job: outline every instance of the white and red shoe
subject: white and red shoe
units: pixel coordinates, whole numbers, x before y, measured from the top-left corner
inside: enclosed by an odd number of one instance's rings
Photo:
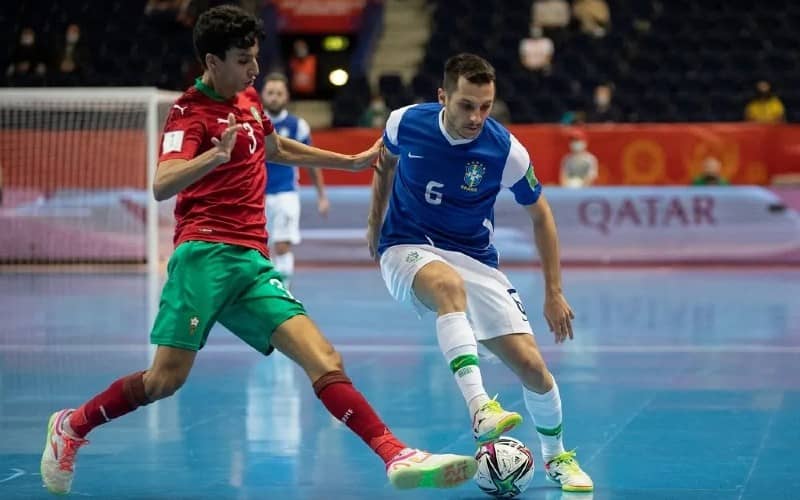
[[[387,476],[394,487],[400,489],[427,488],[449,488],[457,486],[471,479],[477,471],[477,463],[475,457],[449,454],[432,454],[416,449],[406,448],[396,455],[386,466]]]
[[[54,413],[50,416],[45,446],[42,456],[40,468],[41,474],[45,487],[53,494],[66,494],[70,492],[74,474],[74,466],[76,454],[79,448],[88,443],[88,440],[69,436],[62,428],[64,421],[75,410],[69,409],[64,409]]]

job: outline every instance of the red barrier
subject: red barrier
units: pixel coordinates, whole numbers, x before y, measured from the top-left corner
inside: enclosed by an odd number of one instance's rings
[[[5,185],[20,188],[32,188],[48,193],[58,189],[80,188],[99,189],[134,188],[144,189],[146,184],[146,138],[143,130],[0,130],[0,165]]]
[[[600,164],[598,185],[687,185],[699,171],[702,161],[708,155],[715,155],[723,163],[723,174],[735,184],[767,184],[775,174],[800,173],[800,125],[716,124],[645,124],[641,125],[591,125],[584,128],[588,138],[589,148],[598,158]],[[538,178],[545,184],[558,183],[561,158],[568,152],[568,134],[571,128],[555,125],[516,125],[509,128],[530,152]],[[360,148],[366,148],[377,138],[380,130],[319,130],[313,133],[314,144],[320,147],[345,152],[355,152]],[[325,174],[330,184],[360,184],[369,182],[371,173],[351,174],[330,171]]]
[[[360,16],[367,0],[274,0],[279,15],[279,31],[293,33],[317,33],[321,34],[338,33],[350,33],[357,30]]]
[[[735,184],[767,184],[775,174],[800,173],[800,125],[717,124],[649,125],[594,125],[585,127],[590,149],[600,159],[599,185],[686,185],[699,170],[703,158],[713,154],[722,161],[724,174]],[[145,176],[144,134],[139,131],[117,130],[68,132],[55,131],[0,130],[0,158],[5,184],[17,187],[31,187],[47,191],[60,188],[144,188]],[[569,128],[556,125],[520,125],[511,127],[512,131],[529,150],[539,179],[546,184],[557,183],[560,160],[567,150]],[[313,134],[314,145],[346,153],[355,153],[369,147],[380,135],[381,130],[363,129],[316,130]],[[337,171],[326,171],[326,181],[330,184],[348,185],[369,184],[371,177],[371,170],[355,174]],[[304,171],[300,180],[307,185],[308,180]]]

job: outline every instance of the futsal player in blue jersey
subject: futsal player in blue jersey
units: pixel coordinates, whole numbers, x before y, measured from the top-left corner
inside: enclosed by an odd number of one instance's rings
[[[300,202],[298,190],[298,167],[267,162],[266,208],[268,225],[267,230],[271,244],[270,255],[275,268],[282,275],[285,286],[288,286],[294,272],[294,257],[292,246],[300,243],[301,239],[299,224],[300,214]],[[279,135],[290,138],[307,145],[311,145],[310,128],[305,120],[288,112],[289,93],[287,77],[279,73],[272,73],[266,76],[261,96],[265,110]],[[329,202],[326,196],[322,170],[309,168],[308,172],[316,189],[318,212],[325,218],[329,209]]]
[[[562,439],[562,409],[558,386],[540,354],[519,293],[498,267],[498,254],[492,243],[495,200],[501,189],[508,188],[531,217],[544,276],[544,314],[557,343],[573,338],[572,311],[562,291],[557,232],[552,213],[536,177],[527,151],[509,131],[489,116],[495,96],[495,71],[487,61],[473,54],[460,54],[446,61],[443,86],[438,91],[438,103],[419,104],[397,109],[389,116],[383,136],[384,147],[373,182],[367,237],[371,254],[379,260],[383,278],[394,299],[412,303],[420,313],[430,310],[436,313],[437,340],[469,408],[476,441],[481,444],[493,441],[523,421],[518,413],[506,411],[485,390],[478,362],[478,341],[501,360],[521,379],[525,404],[537,428],[547,475],[566,491],[593,491],[593,480],[580,468],[573,451],[565,451]]]

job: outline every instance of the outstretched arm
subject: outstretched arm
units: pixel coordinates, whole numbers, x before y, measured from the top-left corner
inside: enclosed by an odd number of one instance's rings
[[[534,227],[534,236],[537,249],[541,262],[545,285],[545,298],[544,313],[551,331],[553,332],[557,343],[573,338],[572,320],[575,316],[563,294],[561,276],[558,237],[555,221],[550,207],[544,195],[541,195],[536,203],[526,206]]]
[[[395,172],[399,157],[395,156],[384,147],[382,147],[380,153],[376,170],[372,180],[372,189],[371,200],[368,218],[367,241],[371,257],[376,258],[378,257],[377,251],[378,243],[384,216],[393,182]]]
[[[327,168],[351,171],[359,171],[372,166],[377,157],[382,143],[380,139],[374,143],[371,148],[355,155],[346,155],[306,145],[273,132],[265,137],[267,160],[290,165],[301,165],[311,168]]]

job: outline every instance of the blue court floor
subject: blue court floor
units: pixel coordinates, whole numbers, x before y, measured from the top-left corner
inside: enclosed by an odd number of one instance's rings
[[[545,356],[559,383],[565,409],[565,437],[597,484],[595,494],[563,494],[545,482],[540,463],[526,499],[725,499],[776,500],[800,497],[800,269],[566,269],[564,286],[577,316],[575,342],[556,347],[542,317],[539,269],[519,269],[507,271],[526,303]],[[222,328],[215,329],[188,382],[177,395],[98,428],[80,454],[73,496],[106,499],[218,499],[487,499],[471,482],[455,490],[396,492],[387,484],[381,461],[320,406],[303,374],[282,356],[259,357]],[[80,404],[119,376],[147,367],[149,354],[144,309],[144,278],[134,273],[0,273],[0,499],[47,498],[38,471],[47,418],[54,409]],[[434,451],[473,452],[467,410],[437,347],[431,315],[420,322],[413,311],[391,301],[376,270],[363,268],[300,269],[292,289],[344,355],[347,371],[396,433],[410,444]],[[505,367],[484,363],[484,378],[490,391],[528,420],[511,434],[529,444],[538,460],[540,450],[517,383]]]

